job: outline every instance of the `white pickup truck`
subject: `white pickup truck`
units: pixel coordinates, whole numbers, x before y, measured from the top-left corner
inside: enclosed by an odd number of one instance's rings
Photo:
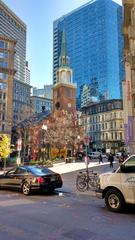
[[[123,210],[126,203],[129,204],[135,204],[135,155],[131,155],[122,163],[116,171],[109,173],[104,173],[99,176],[99,180],[97,192],[97,197],[104,198],[105,198],[105,203],[108,209],[114,212],[119,212]]]

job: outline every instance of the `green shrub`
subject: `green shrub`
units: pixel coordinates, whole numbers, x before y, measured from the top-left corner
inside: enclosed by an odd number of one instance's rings
[[[43,162],[42,160],[38,160],[34,161],[30,161],[29,164],[30,165],[42,165],[46,167],[52,167],[53,166],[52,161],[48,160]]]

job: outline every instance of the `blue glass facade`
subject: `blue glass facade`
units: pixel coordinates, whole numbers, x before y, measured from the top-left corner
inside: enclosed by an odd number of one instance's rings
[[[111,0],[93,0],[88,3],[66,15],[63,16],[54,22],[53,27],[53,83],[56,84],[56,70],[59,64],[59,57],[60,53],[61,39],[62,29],[65,28],[67,41],[67,47],[68,55],[70,59],[70,66],[73,70],[73,82],[77,84],[77,106],[79,103],[80,89],[81,85],[86,84],[90,84],[91,87],[93,87],[93,95],[99,95],[106,99],[118,99],[122,98],[122,81],[124,77],[124,69],[122,59],[123,59],[122,52],[123,47],[122,24],[122,7]]]

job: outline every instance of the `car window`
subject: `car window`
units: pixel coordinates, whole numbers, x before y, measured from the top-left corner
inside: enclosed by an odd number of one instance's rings
[[[52,171],[47,168],[34,167],[30,167],[29,170],[34,174],[39,175],[48,174],[52,174]]]
[[[15,173],[16,169],[17,168],[15,168],[10,170],[5,174],[7,175],[11,175]]]
[[[27,174],[27,170],[26,169],[22,167],[18,167],[15,172],[15,174]]]
[[[124,163],[124,172],[129,173],[135,173],[135,156],[133,156],[127,160],[128,161]]]

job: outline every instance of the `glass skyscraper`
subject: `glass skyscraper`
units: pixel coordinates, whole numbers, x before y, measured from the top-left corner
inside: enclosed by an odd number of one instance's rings
[[[68,14],[63,16],[55,21],[53,25],[53,83],[56,84],[56,71],[59,65],[59,59],[61,48],[61,40],[62,30],[65,29],[67,41],[67,53],[70,59],[70,66],[73,70],[73,82],[77,84],[77,103],[79,106],[80,92],[80,87],[84,84],[89,84],[92,90],[91,94],[94,96],[98,95],[102,99],[118,99],[122,98],[122,81],[124,76],[123,57],[123,47],[122,24],[122,7],[116,3],[111,0],[91,0],[91,1],[79,8],[73,11]]]

